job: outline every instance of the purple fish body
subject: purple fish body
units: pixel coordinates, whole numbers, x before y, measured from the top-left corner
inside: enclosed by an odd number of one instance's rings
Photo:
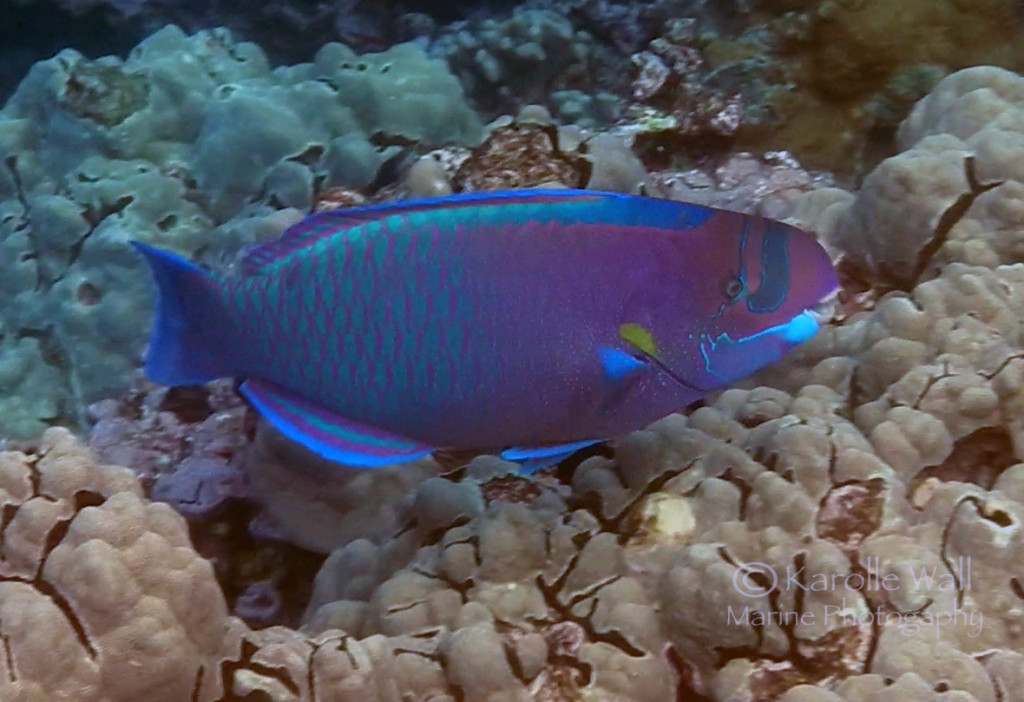
[[[778,359],[819,329],[810,309],[837,291],[837,279],[827,255],[812,235],[776,221],[685,203],[586,191],[517,191],[459,196],[313,214],[274,241],[249,253],[241,276],[220,276],[152,247],[136,244],[149,262],[161,294],[145,368],[152,379],[163,384],[193,384],[228,375],[246,379],[241,388],[256,408],[284,433],[330,459],[371,467],[413,459],[439,447],[497,449],[512,459],[557,458],[581,446],[638,429]]]

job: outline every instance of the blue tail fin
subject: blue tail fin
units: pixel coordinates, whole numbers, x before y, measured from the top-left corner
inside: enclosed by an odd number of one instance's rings
[[[146,259],[158,288],[155,317],[145,361],[146,374],[152,381],[165,385],[193,385],[234,374],[226,361],[231,355],[223,351],[229,346],[230,320],[225,313],[215,277],[201,267],[171,253],[133,240],[132,244]]]

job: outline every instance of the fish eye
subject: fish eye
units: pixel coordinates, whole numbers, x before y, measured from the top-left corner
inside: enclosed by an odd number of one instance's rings
[[[738,277],[733,277],[726,280],[723,285],[723,291],[730,300],[734,300],[742,295],[746,291],[746,287],[742,279]]]

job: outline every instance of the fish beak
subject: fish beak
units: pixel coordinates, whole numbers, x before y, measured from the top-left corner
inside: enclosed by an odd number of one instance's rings
[[[811,307],[806,309],[805,312],[812,316],[818,324],[823,325],[829,323],[834,319],[836,311],[838,307],[838,296],[840,291],[838,288],[829,295]]]

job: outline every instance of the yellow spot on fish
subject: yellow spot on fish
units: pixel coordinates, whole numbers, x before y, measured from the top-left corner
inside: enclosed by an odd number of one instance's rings
[[[619,330],[620,336],[623,340],[639,349],[648,355],[656,359],[659,357],[659,351],[653,336],[649,330],[638,324],[632,323],[626,323],[621,325]]]

